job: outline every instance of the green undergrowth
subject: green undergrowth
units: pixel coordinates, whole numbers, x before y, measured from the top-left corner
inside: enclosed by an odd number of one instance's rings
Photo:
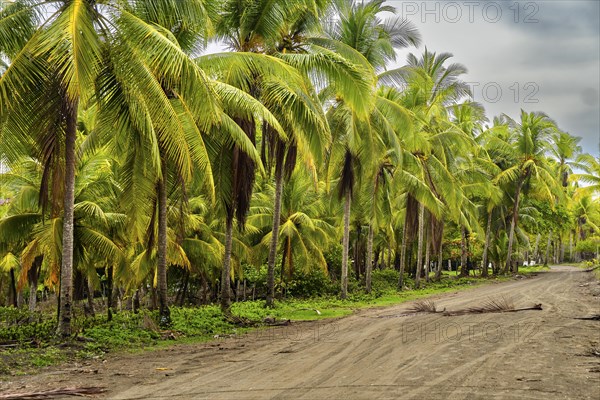
[[[71,360],[99,359],[110,353],[124,351],[137,351],[167,346],[173,343],[195,343],[233,335],[238,335],[263,326],[266,319],[301,321],[343,317],[358,309],[387,306],[446,292],[460,290],[490,282],[503,280],[508,278],[491,278],[486,280],[473,278],[445,278],[439,283],[424,283],[419,290],[406,289],[400,293],[396,291],[397,271],[375,271],[373,278],[373,292],[367,295],[358,287],[344,300],[332,295],[310,298],[288,298],[277,301],[274,308],[265,308],[263,300],[240,302],[232,304],[232,315],[248,323],[243,327],[224,317],[217,304],[198,307],[171,307],[172,324],[168,330],[159,329],[157,311],[144,310],[137,313],[127,311],[114,314],[111,322],[103,315],[92,318],[76,318],[74,324],[76,335],[67,343],[57,341],[54,335],[55,315],[32,314],[25,310],[0,307],[0,378],[30,372],[38,368]],[[414,282],[407,280],[406,285],[413,288]]]
[[[525,266],[520,266],[518,270],[518,274],[522,274],[523,275],[540,272],[545,271],[549,271],[550,267],[546,265],[532,265],[534,266],[530,266],[524,267]]]
[[[588,270],[592,270],[592,271],[597,279],[600,280],[600,260],[598,259],[593,259],[591,260],[583,261],[574,265],[580,268]]]

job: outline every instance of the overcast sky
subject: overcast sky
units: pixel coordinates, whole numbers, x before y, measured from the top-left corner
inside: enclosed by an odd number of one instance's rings
[[[583,151],[600,156],[600,0],[536,1],[492,0],[454,1],[448,0],[412,1],[388,0],[387,4],[394,6],[398,14],[414,23],[422,34],[423,44],[417,49],[413,48],[399,53],[396,66],[404,66],[407,53],[421,54],[425,47],[434,52],[451,52],[454,56],[450,61],[464,64],[469,71],[463,79],[470,83],[476,101],[484,105],[489,119],[502,113],[518,119],[521,110],[544,112],[554,119],[562,130],[582,138],[580,144]],[[221,45],[213,44],[207,49],[208,53],[223,50]]]
[[[464,80],[471,83],[475,100],[484,104],[489,118],[502,113],[518,118],[521,109],[528,111],[543,111],[556,121],[561,129],[582,138],[580,143],[584,151],[599,156],[600,149],[600,0],[582,1],[407,1],[389,0],[399,14],[413,22],[419,29],[424,41],[421,48],[408,50],[418,54],[427,46],[430,51],[454,53],[453,61],[465,64],[469,71]],[[399,56],[398,65],[404,64],[406,51]]]

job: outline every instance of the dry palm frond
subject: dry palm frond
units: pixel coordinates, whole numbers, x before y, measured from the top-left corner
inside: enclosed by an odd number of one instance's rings
[[[431,300],[419,300],[421,301],[417,301],[407,310],[411,313],[436,313],[437,311],[435,303]]]
[[[600,347],[593,347],[589,349],[586,355],[592,357],[600,357]]]
[[[482,306],[476,307],[472,307],[460,310],[452,311],[445,311],[442,315],[449,316],[453,316],[469,314],[491,313],[512,312],[530,310],[542,310],[542,304],[536,304],[530,307],[519,308],[515,308],[512,300],[503,297],[499,299],[488,299]]]
[[[587,316],[581,317],[576,317],[573,319],[583,320],[587,320],[600,321],[600,314],[596,314],[594,315]]]
[[[251,327],[256,326],[260,323],[257,321],[251,320],[251,319],[231,314],[227,314],[226,316],[225,314],[225,320],[237,326],[242,327]]]
[[[100,387],[72,387],[68,388],[63,388],[32,392],[10,393],[0,394],[0,400],[40,400],[53,398],[59,396],[66,396],[70,395],[75,396],[84,396],[104,393],[107,389]]]

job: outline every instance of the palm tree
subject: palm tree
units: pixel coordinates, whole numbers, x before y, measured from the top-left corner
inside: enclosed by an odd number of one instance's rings
[[[319,20],[328,5],[327,1],[274,2],[262,0],[256,0],[241,6],[238,0],[225,1],[223,17],[218,31],[232,49],[239,52],[248,51],[267,54],[281,58],[304,73],[308,81],[304,91],[314,99],[313,105],[309,101],[304,108],[299,101],[296,107],[290,107],[288,103],[284,108],[269,107],[284,127],[289,140],[283,140],[266,124],[261,133],[261,155],[269,173],[274,165],[275,190],[272,235],[268,258],[267,306],[273,306],[274,296],[274,266],[278,243],[279,219],[283,181],[289,179],[298,156],[303,159],[312,173],[316,174],[315,164],[319,166],[331,139],[328,127],[308,80],[317,78],[317,83],[333,88],[336,94],[363,107],[370,87],[364,73],[356,66],[326,47],[333,44],[312,36],[320,30]]]
[[[512,129],[512,133],[508,140],[513,150],[512,166],[501,172],[495,180],[501,184],[510,182],[515,184],[514,191],[513,204],[510,228],[508,235],[508,244],[505,271],[509,271],[511,267],[512,251],[514,240],[515,229],[517,225],[519,209],[519,203],[523,188],[532,178],[539,185],[542,192],[548,197],[552,198],[552,189],[556,186],[556,181],[551,172],[546,157],[550,147],[552,133],[556,131],[556,125],[544,113],[527,113],[522,110],[519,124],[509,117],[509,124]]]
[[[569,179],[569,177],[573,172],[572,168],[574,159],[581,152],[581,148],[578,144],[582,138],[572,136],[568,133],[557,130],[553,134],[553,146],[550,147],[550,153],[557,163],[557,167],[560,178],[560,182],[563,187],[567,187]]]
[[[207,55],[197,59],[197,63],[223,79],[217,93],[231,90],[246,91],[247,100],[256,102],[256,107],[245,113],[237,104],[235,109],[226,104],[225,111],[234,118],[230,120],[238,131],[237,137],[245,140],[244,147],[230,141],[221,143],[218,148],[213,146],[214,153],[212,171],[220,176],[215,181],[226,215],[226,237],[233,237],[233,217],[242,229],[250,203],[255,165],[264,171],[262,162],[254,146],[257,135],[257,126],[262,126],[262,133],[280,137],[279,143],[285,143],[290,133],[296,132],[294,140],[300,154],[311,154],[311,150],[320,148],[328,132],[321,109],[310,83],[298,70],[281,59],[261,54],[238,52]],[[226,313],[229,308],[229,294],[230,248],[226,242],[222,280],[222,308]],[[295,152],[290,152],[286,158],[288,163],[295,163]],[[301,130],[318,133],[314,134],[298,135]],[[230,168],[226,167],[225,163],[230,163]],[[284,145],[280,151],[285,151]],[[283,174],[281,167],[278,171]],[[283,168],[283,161],[279,164]]]
[[[200,21],[206,16],[202,1],[174,2],[152,0],[134,7],[119,1],[109,1],[99,4],[92,0],[54,1],[55,12],[46,13],[47,1],[32,1],[18,0],[3,7],[0,23],[0,50],[12,60],[0,80],[0,109],[4,142],[18,150],[21,143],[46,142],[64,135],[64,139],[51,141],[56,145],[46,148],[49,153],[61,151],[59,143],[64,143],[63,251],[61,257],[61,280],[58,333],[67,337],[71,332],[71,312],[72,304],[74,187],[76,164],[75,145],[79,110],[88,108],[94,100],[106,104],[107,117],[119,123],[105,126],[122,131],[133,127],[147,137],[157,131],[167,155],[178,162],[179,172],[185,176],[192,172],[188,161],[181,156],[179,142],[172,132],[178,129],[161,84],[169,89],[178,87],[171,97],[185,100],[186,104],[196,118],[205,123],[212,118],[213,97],[207,89],[205,74],[189,60],[179,45],[173,42],[162,26],[169,25],[181,15]],[[121,107],[120,99],[134,102],[136,107]],[[159,154],[155,152],[153,159],[155,168],[160,170]],[[23,34],[14,36],[15,29]]]
[[[343,144],[337,147],[339,163],[330,163],[331,166],[338,166],[338,176],[339,198],[344,202],[342,267],[341,278],[341,298],[347,298],[347,283],[351,201],[358,169],[362,160],[368,161],[364,167],[368,169],[374,168],[372,156],[379,140],[384,143],[383,135],[388,132],[390,137],[396,135],[399,128],[383,121],[385,117],[384,109],[395,114],[405,115],[404,110],[381,96],[377,96],[375,102],[378,106],[373,112],[365,116],[353,109],[346,103],[338,102],[329,111],[330,126],[334,135],[334,141]],[[386,12],[396,13],[394,8],[383,4],[383,0],[359,4],[349,0],[342,0],[335,3],[339,18],[334,20],[325,30],[329,38],[351,47],[361,54],[374,71],[383,71],[388,61],[396,60],[396,49],[418,44],[420,39],[416,29],[408,22],[395,16],[383,21],[379,14]],[[377,139],[377,131],[382,133],[381,139]],[[375,128],[377,122],[381,123],[379,129]]]
[[[452,55],[448,53],[441,54],[431,53],[426,49],[421,59],[411,54],[407,58],[407,66],[381,74],[381,80],[404,87],[403,95],[395,101],[412,111],[417,133],[403,138],[404,145],[406,149],[403,164],[404,179],[402,185],[406,187],[406,217],[400,257],[400,273],[398,288],[402,290],[403,284],[407,247],[410,238],[418,233],[417,256],[416,284],[419,284],[421,270],[422,242],[424,225],[425,209],[432,215],[432,226],[438,230],[444,229],[440,222],[443,213],[456,220],[462,215],[460,206],[464,197],[455,176],[456,166],[452,164],[462,159],[460,155],[470,152],[472,139],[458,127],[450,122],[449,117],[451,108],[459,99],[469,94],[468,87],[459,77],[466,72],[466,68],[460,64],[444,65]],[[434,232],[429,236],[437,238],[434,248],[439,251],[441,247],[442,232]]]
[[[61,252],[60,254],[62,216],[52,211],[48,212],[42,208],[39,198],[41,192],[39,183],[43,178],[43,166],[36,160],[27,158],[12,166],[11,172],[1,175],[0,180],[9,187],[15,195],[4,218],[0,219],[0,231],[2,235],[2,247],[8,246],[17,254],[21,270],[18,286],[23,286],[26,281],[30,286],[30,309],[34,309],[38,280],[43,273],[47,284],[52,287],[59,283]],[[125,215],[109,211],[115,206],[114,188],[116,184],[112,177],[111,163],[106,151],[101,151],[94,154],[83,154],[77,170],[74,192],[74,265],[92,281],[95,277],[95,264],[100,260],[115,264],[122,263],[122,253],[110,236],[110,230],[123,225]]]
[[[584,171],[577,174],[573,174],[573,179],[579,180],[582,182],[586,183],[586,186],[580,188],[579,190],[587,193],[596,194],[600,193],[600,157],[595,157],[589,154],[580,154],[578,157],[574,166]]]
[[[289,280],[293,275],[296,265],[304,265],[304,271],[314,267],[320,268],[327,272],[327,266],[323,253],[334,234],[334,227],[327,221],[324,205],[321,200],[325,190],[324,183],[320,182],[316,190],[312,179],[300,170],[296,170],[292,175],[283,190],[281,206],[279,240],[282,244],[282,278],[285,274]],[[260,230],[262,236],[257,247],[263,254],[265,250],[269,251],[272,240],[272,221],[274,210],[270,206],[275,195],[275,189],[270,184],[262,191],[255,195],[256,201],[251,208],[248,224]]]

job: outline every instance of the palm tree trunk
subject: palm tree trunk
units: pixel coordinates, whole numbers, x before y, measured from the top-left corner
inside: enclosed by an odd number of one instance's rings
[[[520,179],[518,182],[516,191],[515,196],[513,211],[509,233],[508,243],[507,256],[505,268],[504,272],[506,273],[510,270],[512,255],[512,250],[514,238],[514,234],[517,223],[518,217],[519,206],[520,194],[524,179]]]
[[[167,202],[166,179],[166,165],[163,159],[162,177],[158,183],[158,194],[159,198],[158,205],[158,254],[157,277],[157,282],[159,298],[159,313],[161,326],[168,326],[171,322],[170,315],[170,311],[168,307],[167,284],[167,260],[166,256],[167,250]]]
[[[77,134],[77,119],[78,101],[76,100],[67,105],[66,125],[65,136],[65,176],[63,220],[62,255],[60,274],[60,293],[57,334],[63,337],[71,336],[72,303],[73,287],[73,260],[74,238],[74,194],[76,161],[75,156],[75,145]]]
[[[466,229],[467,228],[461,227],[461,267],[460,276],[463,277],[468,276],[467,253],[467,247],[466,238],[467,234]]]
[[[558,262],[559,264],[563,262],[564,258],[564,253],[565,251],[562,239],[562,235],[563,234],[559,235],[559,243],[558,258]]]
[[[30,268],[28,272],[29,294],[29,311],[34,312],[36,307],[37,299],[37,289],[40,269],[42,261],[42,257],[35,257],[33,264]]]
[[[418,219],[419,217],[418,228],[418,234],[417,257],[416,274],[415,283],[415,287],[419,289],[421,276],[422,266],[422,256],[423,244],[424,222],[424,205],[420,203],[419,208],[419,212]]]
[[[536,236],[535,248],[534,249],[533,255],[536,265],[539,261],[539,243],[541,238],[541,234],[539,232]]]
[[[552,230],[550,230],[548,234],[547,246],[545,256],[544,265],[548,265],[549,258],[550,254],[551,241],[552,237]]]
[[[491,231],[492,215],[492,209],[488,215],[488,219],[487,221],[485,241],[482,258],[482,268],[481,277],[488,277],[488,253],[490,242]]]
[[[571,231],[569,234],[569,261],[572,262],[573,260],[573,235]],[[538,235],[539,237],[539,234]]]
[[[398,286],[398,290],[402,291],[404,284],[403,282],[405,267],[406,252],[408,237],[407,233],[408,229],[407,225],[408,217],[405,217],[405,221],[402,240],[400,256],[400,266]]]
[[[290,274],[286,273],[285,268],[288,250],[290,243],[290,239],[288,236],[286,239],[285,237],[284,249],[282,253],[281,268],[280,283],[283,283],[282,284],[287,281],[286,276]],[[283,285],[281,285],[282,287],[283,289]]]
[[[349,242],[349,230],[350,220],[351,198],[351,191],[347,190],[346,195],[344,209],[344,221],[343,244],[342,264],[341,279],[341,298],[346,300],[347,296],[348,276],[348,264]]]
[[[441,273],[443,261],[443,248],[441,243],[440,242],[438,258],[438,262],[436,268],[435,281],[439,282],[441,278]]]
[[[19,307],[18,300],[16,285],[16,280],[15,276],[14,269],[11,268],[9,273],[10,277],[10,300],[13,306],[13,307],[17,308]]]
[[[221,280],[221,309],[224,314],[230,314],[231,301],[230,298],[230,280],[231,260],[231,256],[233,236],[233,217],[227,217],[226,222],[225,252]]]
[[[371,293],[371,277],[373,258],[373,244],[374,230],[372,221],[369,225],[368,239],[367,246],[367,258],[365,274],[365,279],[366,293]]]
[[[274,292],[275,288],[274,281],[274,271],[280,224],[281,202],[283,183],[283,161],[278,159],[275,168],[275,193],[273,217],[272,233],[269,251],[268,262],[267,290],[266,307],[274,307]]]
[[[88,295],[87,299],[88,305],[88,310],[89,314],[93,317],[95,317],[94,298],[94,287],[93,282],[89,277],[87,280],[87,289]]]
[[[425,238],[425,256],[424,271],[425,281],[428,282],[430,281],[429,276],[430,253],[431,246],[430,245],[430,237],[428,236],[432,236],[426,233]]]
[[[112,320],[112,311],[114,307],[113,296],[113,266],[111,266],[107,268],[107,297],[106,301],[107,309],[107,320],[110,321]]]

